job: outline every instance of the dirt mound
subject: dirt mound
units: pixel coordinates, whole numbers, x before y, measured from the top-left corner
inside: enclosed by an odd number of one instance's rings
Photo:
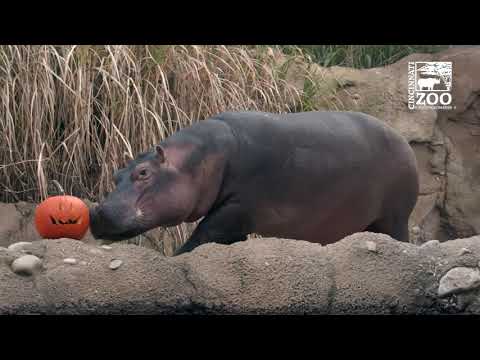
[[[28,313],[51,314],[177,314],[185,313],[210,314],[234,313],[239,314],[323,314],[480,313],[480,274],[478,269],[480,257],[480,238],[476,237],[441,243],[434,241],[421,246],[395,241],[384,234],[360,233],[348,237],[337,243],[323,247],[309,242],[273,238],[249,240],[231,245],[206,244],[187,254],[173,258],[161,256],[157,251],[133,245],[117,244],[105,248],[68,239],[37,241],[12,250],[0,249],[0,314],[19,314]],[[15,273],[13,263],[28,254],[33,258],[38,258],[42,265],[30,275]]]

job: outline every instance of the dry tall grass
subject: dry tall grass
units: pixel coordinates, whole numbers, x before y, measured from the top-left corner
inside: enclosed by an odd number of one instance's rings
[[[240,46],[229,47],[223,46],[0,46],[0,185],[0,201],[7,202],[24,200],[38,202],[50,194],[47,186],[50,180],[59,180],[67,193],[96,201],[112,188],[112,173],[124,165],[125,159],[151,147],[176,130],[216,113],[231,110],[257,110],[277,112],[289,111],[300,106],[302,94],[284,80],[287,69],[276,67],[269,52]],[[182,229],[176,229],[180,237],[186,236]]]
[[[0,51],[0,129],[3,140],[0,155],[0,171],[1,201],[15,201],[22,200],[39,201],[47,195],[46,180],[57,179],[65,188],[66,192],[94,200],[110,189],[112,172],[122,166],[126,157],[131,157],[157,143],[173,132],[196,121],[225,110],[261,110],[278,112],[287,111],[299,104],[300,94],[282,79],[281,71],[270,66],[268,54],[255,53],[243,47],[197,46],[1,46]]]

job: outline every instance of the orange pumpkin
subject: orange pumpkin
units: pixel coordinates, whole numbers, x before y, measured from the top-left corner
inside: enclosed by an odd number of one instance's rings
[[[50,197],[38,205],[35,212],[35,225],[38,232],[42,238],[54,239],[61,238],[82,239],[87,231],[89,226],[89,210],[86,204],[80,199],[74,196],[62,195]]]

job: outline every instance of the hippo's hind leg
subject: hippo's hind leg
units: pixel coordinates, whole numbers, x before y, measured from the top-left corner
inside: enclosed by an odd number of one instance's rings
[[[240,207],[236,204],[226,204],[205,217],[200,223],[186,242],[175,252],[174,256],[176,256],[190,251],[203,244],[211,242],[223,244],[231,244],[239,241],[243,241],[247,239],[248,232],[244,231],[245,217],[239,209]]]
[[[366,231],[377,233],[382,233],[390,236],[395,239],[399,241],[405,242],[409,242],[408,217],[405,219],[404,217],[400,218],[396,218],[391,216],[376,221],[367,227]]]
[[[419,184],[415,158],[412,150],[410,148],[411,156],[410,161],[407,165],[402,167],[404,171],[402,175],[397,177],[397,181],[385,198],[382,215],[368,227],[366,231],[368,231],[386,234],[397,240],[404,242],[409,242],[409,231],[408,226],[409,218],[414,208],[418,198]]]

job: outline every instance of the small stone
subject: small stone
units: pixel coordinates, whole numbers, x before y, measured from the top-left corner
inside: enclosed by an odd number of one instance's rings
[[[377,251],[377,247],[375,242],[371,241],[366,241],[366,246],[368,251],[376,252]]]
[[[480,286],[480,270],[475,268],[457,267],[450,270],[441,278],[438,290],[438,296],[445,296],[449,294],[469,290]]]
[[[121,260],[115,259],[110,262],[109,267],[110,269],[115,270],[119,268],[122,264],[123,262]]]
[[[14,260],[11,266],[13,271],[18,274],[25,275],[32,275],[41,268],[42,261],[36,256],[32,255],[24,255]]]
[[[113,248],[110,246],[106,245],[102,245],[101,248],[106,250],[110,250]]]
[[[14,251],[19,251],[23,250],[24,247],[31,244],[31,242],[16,242],[18,243],[14,243],[8,246],[8,250],[11,251],[16,252]]]
[[[271,265],[267,262],[265,262],[265,265],[267,266]]]
[[[80,264],[81,265],[83,266],[87,265],[87,262],[85,261],[81,261]]]
[[[460,252],[460,255],[470,254],[473,252],[470,249],[466,248],[462,248]]]
[[[67,258],[63,260],[64,263],[73,265],[77,263],[77,260],[73,258]]]
[[[439,240],[430,240],[426,242],[421,245],[422,247],[425,246],[431,246],[435,245],[436,246],[440,244]]]

